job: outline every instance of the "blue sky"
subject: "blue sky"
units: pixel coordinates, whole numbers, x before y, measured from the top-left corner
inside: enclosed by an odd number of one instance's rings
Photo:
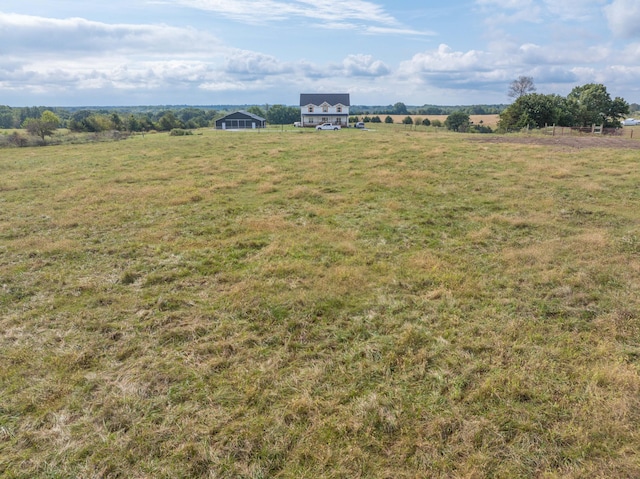
[[[532,76],[539,92],[566,95],[573,87],[587,83],[603,83],[611,95],[624,97],[628,102],[640,102],[640,0],[455,0],[431,2],[423,0],[122,0],[89,2],[82,0],[3,0],[0,6],[0,104],[14,106],[151,105],[174,104],[296,104],[302,92],[349,92],[353,104],[384,105],[402,102],[408,105],[444,105],[508,103],[507,90],[510,82],[521,75]]]

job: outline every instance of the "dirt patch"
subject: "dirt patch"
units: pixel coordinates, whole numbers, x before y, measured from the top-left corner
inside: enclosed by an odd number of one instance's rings
[[[640,141],[632,139],[607,136],[533,136],[497,135],[477,135],[479,136],[467,139],[471,141],[485,143],[510,143],[534,145],[549,146],[571,149],[602,148],[631,149],[640,149]]]

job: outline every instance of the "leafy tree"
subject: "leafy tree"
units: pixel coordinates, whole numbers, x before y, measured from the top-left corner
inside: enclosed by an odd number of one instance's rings
[[[111,116],[106,114],[93,114],[87,118],[86,123],[88,131],[97,132],[102,132],[111,130],[115,129]]]
[[[405,115],[409,113],[405,104],[401,102],[396,102],[398,103],[395,103],[392,109],[392,113],[398,115]]]
[[[130,132],[135,132],[142,131],[142,128],[140,123],[138,119],[132,114],[128,117],[128,118],[126,122],[126,129]]]
[[[510,84],[508,92],[508,96],[512,98],[518,98],[529,93],[536,91],[536,88],[533,81],[533,78],[529,76],[520,76]]]
[[[281,125],[290,124],[296,121],[300,121],[300,109],[295,107],[289,107],[278,104],[270,106],[266,116],[267,121],[272,124],[277,125]]]
[[[406,116],[402,121],[403,124],[408,125],[412,125],[414,123],[412,118],[410,117],[412,116]]]
[[[115,112],[111,114],[95,112],[88,110],[80,110],[72,115],[68,122],[68,126],[70,130],[80,132],[99,132],[111,130],[121,130],[123,127],[123,122],[119,115]]]
[[[384,121],[386,124],[390,124],[394,123],[394,121],[392,117],[391,116],[387,116]]]
[[[41,116],[45,109],[41,107],[25,107],[19,109],[19,120],[18,124],[24,124],[25,120],[32,118],[35,119],[40,119]]]
[[[567,98],[574,110],[576,124],[582,126],[588,126],[592,124],[602,124],[606,126],[619,126],[622,118],[629,113],[629,105],[624,99],[617,97],[612,100],[604,85],[594,83],[576,87],[570,92]]]
[[[175,115],[172,111],[167,111],[169,112],[164,113],[160,119],[158,123],[158,129],[161,131],[169,131],[175,128],[181,128],[183,127],[182,123]]]
[[[431,123],[432,126],[435,127],[441,127],[443,126],[442,121],[438,119],[434,119]]]
[[[458,111],[450,114],[445,120],[444,125],[449,130],[460,132],[464,132],[468,130],[470,125],[470,118],[468,114],[462,111]]]
[[[250,106],[246,111],[253,114],[263,118],[266,118],[266,115],[264,111],[258,106]]]
[[[119,131],[123,130],[124,126],[123,122],[120,116],[115,112],[114,111],[111,115],[110,119],[114,130],[118,130]]]
[[[427,118],[426,118],[422,120],[422,125],[426,126],[430,126],[431,125],[431,121]]]
[[[547,95],[531,93],[518,97],[516,101],[501,113],[498,126],[502,130],[506,131],[515,129],[530,128],[540,128],[548,125],[571,126],[574,122],[571,108],[566,99],[557,95]]]
[[[621,120],[629,111],[629,106],[624,99],[617,97],[612,100],[605,87],[601,84],[588,84],[581,86],[575,87],[566,98],[556,95],[546,95],[531,93],[520,96],[507,108],[500,115],[499,128],[503,130],[518,129],[529,127],[536,128],[554,124],[560,126],[588,126],[592,124],[602,124],[606,126],[619,126]]]
[[[376,115],[377,116],[372,117],[370,120],[371,123],[382,123],[381,119],[380,117]]]
[[[5,129],[13,128],[14,124],[14,113],[11,107],[7,106],[0,106],[0,128]]]
[[[30,134],[39,136],[44,142],[46,136],[51,136],[55,130],[60,126],[60,118],[51,111],[46,109],[39,118],[30,118],[25,121],[24,126]]]
[[[89,125],[88,118],[92,116],[93,112],[86,110],[79,110],[72,115],[68,122],[68,126],[70,130],[75,131],[93,131]]]
[[[441,108],[433,106],[425,106],[425,107],[418,109],[418,114],[429,115],[439,115],[443,114],[443,112]]]

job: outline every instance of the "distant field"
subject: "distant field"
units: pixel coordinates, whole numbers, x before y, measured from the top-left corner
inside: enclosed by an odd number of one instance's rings
[[[547,138],[544,146],[520,135],[527,143],[493,142],[494,135],[466,135],[383,127],[376,130],[223,132],[204,130],[185,138],[153,133],[118,142],[69,146],[0,149],[0,476],[14,478],[120,477],[151,478],[380,478],[455,477],[640,478],[640,295],[640,169],[630,142]]]
[[[499,115],[470,115],[471,121],[475,124],[480,124],[481,121],[483,125],[493,128],[497,126],[499,119]],[[401,123],[403,119],[407,116],[411,116],[414,121],[417,117],[423,119],[427,118],[431,121],[436,119],[444,122],[449,115],[389,115],[394,119],[394,123]],[[384,121],[387,115],[377,115]]]

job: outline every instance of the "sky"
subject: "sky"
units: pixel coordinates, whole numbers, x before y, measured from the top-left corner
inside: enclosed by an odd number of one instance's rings
[[[352,105],[458,105],[510,103],[507,93],[509,84],[521,75],[533,77],[538,93],[566,95],[576,86],[602,82],[612,97],[620,96],[630,103],[640,103],[640,0],[180,0],[2,0],[0,7],[0,106],[89,106],[267,104],[298,105],[300,93],[350,93]]]

